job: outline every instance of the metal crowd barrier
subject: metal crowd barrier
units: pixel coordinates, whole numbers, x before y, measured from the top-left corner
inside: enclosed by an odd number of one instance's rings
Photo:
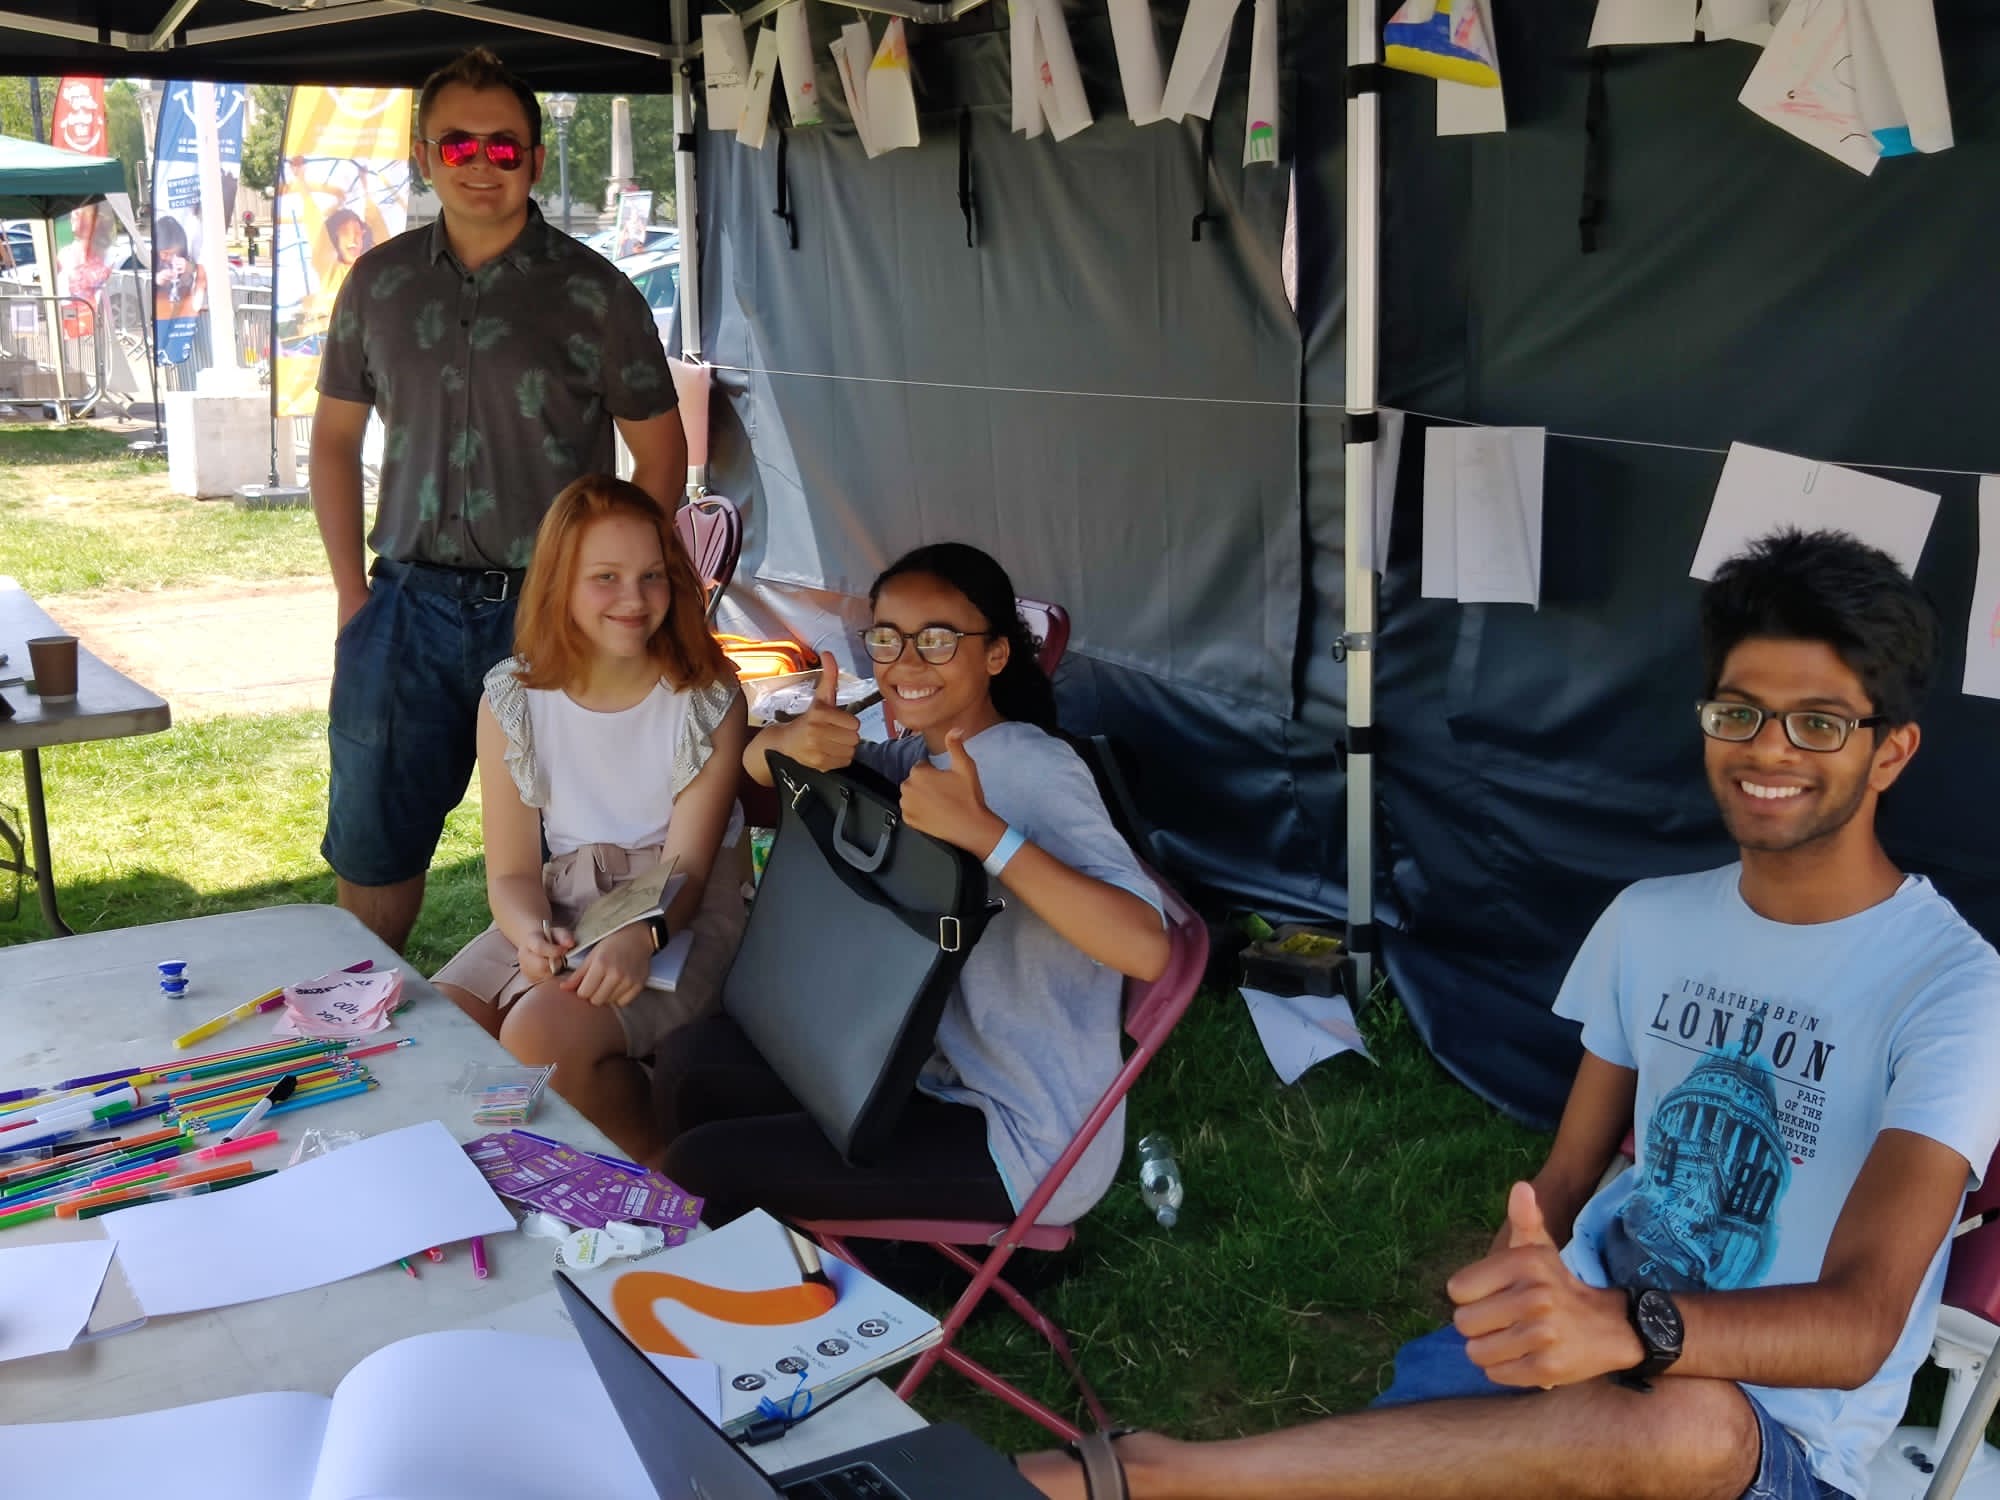
[[[36,291],[0,289],[0,403],[57,407],[64,421],[87,415],[106,392],[106,363],[102,329],[93,303],[81,298],[44,295]]]

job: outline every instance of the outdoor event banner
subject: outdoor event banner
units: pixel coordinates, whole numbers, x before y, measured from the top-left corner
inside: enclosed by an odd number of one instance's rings
[[[88,77],[65,77],[60,83],[52,116],[51,145],[90,156],[108,156],[103,79]]]
[[[152,193],[153,264],[157,357],[161,364],[183,364],[191,358],[200,317],[207,308],[210,267],[227,268],[223,256],[204,252],[225,242],[231,221],[240,171],[246,89],[240,84],[167,83],[157,128]],[[218,179],[204,192],[199,136],[208,128],[214,131]],[[211,117],[198,120],[198,110]]]
[[[273,299],[277,333],[278,409],[281,415],[306,416],[314,411],[320,350],[337,295],[356,257],[406,228],[411,188],[413,96],[411,90],[300,86],[291,91],[274,216]]]

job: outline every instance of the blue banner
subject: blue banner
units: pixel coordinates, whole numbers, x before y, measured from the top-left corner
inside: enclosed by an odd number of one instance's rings
[[[219,248],[230,229],[240,172],[246,90],[239,84],[167,83],[156,132],[151,219],[156,351],[159,363],[180,365],[191,359],[200,316],[208,309],[208,272],[203,263],[226,269],[226,258],[203,254],[212,239]],[[219,163],[219,200],[204,193],[198,150],[197,109],[212,107]]]

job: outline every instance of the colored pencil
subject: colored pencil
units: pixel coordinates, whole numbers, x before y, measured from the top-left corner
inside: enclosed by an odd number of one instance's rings
[[[367,1092],[377,1086],[376,1079],[360,1080],[335,1088],[316,1092],[303,1098],[296,1098],[271,1110],[266,1118],[288,1112],[329,1102]],[[197,1115],[187,1122],[189,1128],[199,1133],[208,1133],[226,1128],[248,1110],[246,1106],[241,1109],[223,1112],[216,1115]]]

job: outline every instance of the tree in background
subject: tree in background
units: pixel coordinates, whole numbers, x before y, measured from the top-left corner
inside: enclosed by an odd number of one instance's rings
[[[144,130],[139,88],[129,80],[107,81],[105,88],[107,146],[123,165],[128,193],[138,202],[141,196],[145,157]]]
[[[671,95],[625,95],[630,100],[633,142],[633,187],[655,192],[654,221],[671,222],[674,214],[674,140]],[[569,181],[578,213],[586,218],[592,206],[602,207],[610,165],[611,95],[583,94],[569,131]],[[545,200],[554,201],[558,194],[557,129],[544,104],[542,125],[548,160],[538,191]],[[580,221],[574,226],[579,234],[593,227]]]
[[[39,134],[33,129],[29,81],[26,77],[0,77],[0,134],[47,143],[49,123],[57,96],[59,78],[45,77],[39,80],[42,109],[42,129]]]
[[[259,192],[269,193],[274,189],[290,90],[287,86],[261,84],[250,87],[253,114],[243,140],[241,162],[241,179],[244,185]]]

